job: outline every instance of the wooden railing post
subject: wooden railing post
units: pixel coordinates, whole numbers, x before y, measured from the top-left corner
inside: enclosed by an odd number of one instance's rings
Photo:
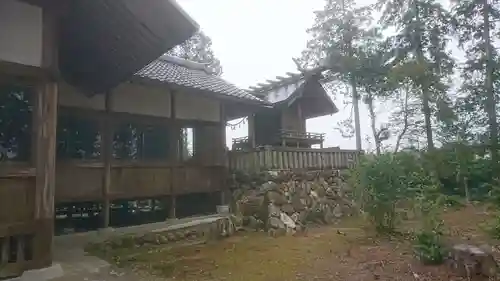
[[[272,168],[272,147],[270,146],[265,146],[264,148],[265,152],[264,157],[264,169],[267,170],[271,168]]]

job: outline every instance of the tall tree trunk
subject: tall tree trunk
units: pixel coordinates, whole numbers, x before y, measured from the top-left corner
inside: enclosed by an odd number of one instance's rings
[[[429,150],[433,150],[434,148],[432,128],[431,117],[430,100],[430,96],[429,85],[425,77],[420,77],[420,85],[422,93],[422,111],[423,109],[425,128],[427,141],[427,145]],[[419,65],[424,66],[426,63],[425,58],[423,52],[421,38],[421,30],[420,32],[421,23],[419,15],[419,8],[417,2],[418,1],[414,1],[414,8],[416,13],[417,29],[415,38],[416,48],[416,54]]]
[[[360,122],[359,101],[359,96],[357,90],[355,77],[353,76],[351,79],[352,94],[353,96],[352,100],[353,104],[354,116],[355,128],[356,148],[358,151],[362,150],[361,129]]]
[[[361,129],[360,122],[359,101],[359,97],[356,82],[356,78],[353,72],[351,72],[350,82],[352,90],[352,98],[354,114],[355,130],[356,146],[356,150],[360,151],[362,150]],[[349,56],[349,60],[353,58],[352,38],[350,34],[346,39],[346,35],[344,32],[343,36],[343,40]],[[343,15],[344,20],[345,18],[345,2],[342,0],[341,4]]]
[[[496,115],[496,106],[495,95],[493,87],[493,74],[494,68],[493,63],[491,39],[490,30],[490,19],[489,15],[490,11],[489,8],[488,0],[484,0],[483,7],[484,35],[486,56],[485,90],[486,100],[485,109],[488,115],[489,126],[490,132],[490,146],[493,165],[495,171],[498,167],[498,127]]]
[[[368,97],[368,98],[366,102],[369,112],[371,124],[372,133],[374,138],[376,149],[376,154],[379,155],[381,154],[381,143],[379,135],[376,128],[376,117],[373,102],[373,98],[370,93]]]

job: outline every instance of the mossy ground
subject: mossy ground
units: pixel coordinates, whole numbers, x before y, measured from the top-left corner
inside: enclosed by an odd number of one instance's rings
[[[120,266],[144,276],[178,280],[198,280],[202,281],[215,280],[248,281],[303,280],[463,280],[455,276],[446,266],[423,266],[414,257],[408,236],[381,237],[373,234],[361,219],[350,219],[335,227],[323,227],[312,229],[304,236],[272,238],[261,232],[245,232],[224,240],[195,245],[171,247],[160,246],[150,247],[126,247],[103,250],[95,246],[90,248],[90,252],[111,261]],[[492,219],[492,214],[486,212],[484,207],[466,207],[461,209],[447,210],[442,217],[445,222],[445,231],[449,243],[461,241],[477,244],[487,243],[495,245],[495,241],[491,240],[484,232],[482,225]],[[412,228],[417,222],[405,224],[405,230]]]

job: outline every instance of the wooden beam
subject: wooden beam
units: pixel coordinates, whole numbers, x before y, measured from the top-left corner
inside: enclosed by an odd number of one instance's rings
[[[113,101],[112,92],[108,91],[105,95],[105,113],[102,126],[103,126],[103,143],[101,149],[101,156],[103,160],[103,167],[102,196],[103,200],[102,219],[102,227],[105,228],[109,227],[110,221],[110,199],[111,177],[111,168],[113,145],[113,124],[112,115]]]
[[[176,118],[176,95],[175,91],[170,91],[171,118],[171,122],[173,130],[172,138],[171,143],[171,156],[175,164],[179,163],[182,159],[182,155],[181,133],[181,129],[178,122]],[[172,168],[170,178],[170,203],[169,218],[174,219],[176,218],[176,178],[177,174],[174,167]]]
[[[40,222],[40,229],[38,229],[34,242],[34,258],[41,267],[49,265],[52,261],[52,244],[54,219],[55,177],[56,139],[57,117],[58,85],[56,82],[42,82],[38,88],[38,92],[34,112],[36,116],[36,146],[35,157],[36,169],[35,194],[35,210],[34,215],[35,221]]]
[[[31,81],[36,80],[42,81],[49,77],[48,72],[44,69],[39,67],[24,65],[12,62],[5,61],[0,59],[0,74],[5,74],[10,76],[8,77],[14,77],[17,79],[30,79]]]
[[[225,105],[221,104],[220,108],[220,112],[221,140],[222,149],[221,152],[224,160],[226,160],[228,156],[226,150],[227,152],[226,145],[226,126],[227,120],[225,111]],[[221,178],[222,179],[221,186],[221,201],[220,199],[221,205],[222,205],[226,204],[226,194],[228,193],[226,181],[225,179],[228,177],[227,171],[228,173],[227,161],[224,161],[224,168],[222,172],[223,174]]]
[[[255,116],[256,115],[252,114],[248,116],[248,138],[250,145],[252,149],[255,148],[256,144],[255,143]]]
[[[56,137],[57,127],[58,89],[57,78],[54,71],[57,66],[57,56],[53,56],[58,52],[57,37],[58,21],[57,16],[43,9],[42,57],[40,71],[30,67],[20,67],[16,70],[22,76],[29,76],[37,81],[37,94],[35,98],[35,106],[33,110],[35,121],[34,125],[36,129],[35,136],[36,145],[33,158],[36,167],[35,194],[34,220],[38,226],[33,239],[33,256],[34,268],[40,268],[51,265],[53,249],[52,245],[54,232],[54,214],[56,174]],[[2,64],[9,71],[12,65]]]

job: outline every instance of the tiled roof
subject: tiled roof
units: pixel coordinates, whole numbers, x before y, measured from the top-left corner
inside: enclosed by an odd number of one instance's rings
[[[154,61],[134,75],[145,79],[154,80],[165,83],[207,92],[220,97],[229,97],[239,99],[244,102],[249,102],[266,104],[266,102],[244,90],[239,88],[219,77],[211,74],[204,64],[197,63],[174,57],[168,56],[164,56]]]

